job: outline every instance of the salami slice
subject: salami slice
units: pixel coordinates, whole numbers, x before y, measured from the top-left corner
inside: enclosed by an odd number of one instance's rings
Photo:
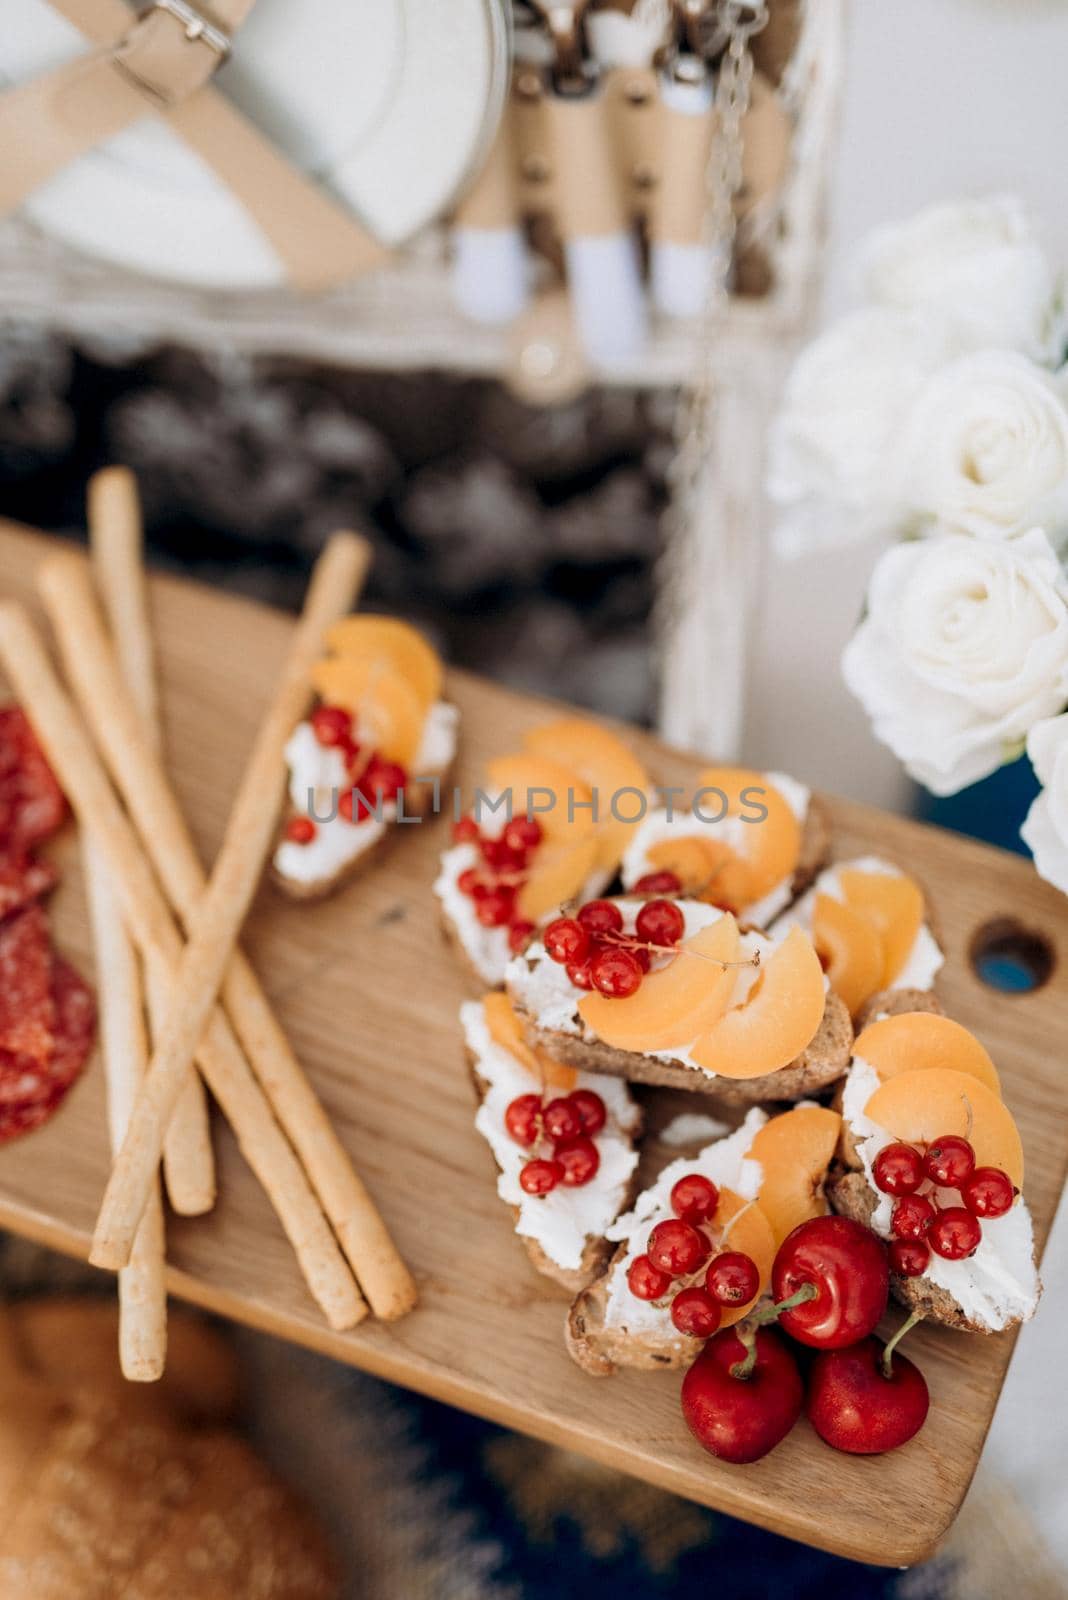
[[[45,1061],[7,1051],[0,1051],[0,1138],[15,1136],[3,1131],[5,1120],[17,1125],[19,1112],[42,1106],[54,1110],[80,1075],[91,1053],[96,1027],[96,1008],[92,991],[73,966],[62,958],[54,957],[52,965],[52,995],[55,1008],[54,1047]],[[14,1130],[21,1132],[39,1124],[35,1121]]]
[[[53,1098],[10,1106],[0,1104],[0,1145],[40,1127],[54,1112],[64,1097],[65,1091]]]
[[[65,799],[26,716],[19,706],[0,707],[0,843],[27,848],[48,838],[62,825],[67,813]]]
[[[58,881],[58,872],[51,862],[33,856],[21,848],[0,848],[0,922],[50,893]]]
[[[53,995],[53,962],[46,914],[40,905],[35,904],[0,923],[0,1049],[18,1057],[27,1057],[42,1064],[53,1054],[56,1005]]]

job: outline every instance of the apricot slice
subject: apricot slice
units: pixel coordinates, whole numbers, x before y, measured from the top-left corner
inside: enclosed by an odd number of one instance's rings
[[[713,1073],[735,1079],[757,1078],[788,1065],[808,1046],[820,1026],[825,1006],[824,974],[809,936],[795,926],[765,962],[760,976],[742,1005],[732,1008],[694,1044],[689,1054],[696,1064]]]
[[[566,718],[535,728],[524,738],[524,748],[533,754],[550,758],[573,772],[587,784],[597,799],[598,864],[607,870],[616,866],[624,853],[634,829],[640,824],[642,808],[638,797],[646,794],[649,787],[648,775],[639,760],[617,735],[597,724],[580,718]],[[613,801],[615,796],[624,821],[613,815]],[[625,790],[638,792],[621,794]]]
[[[690,835],[663,838],[650,845],[645,854],[651,870],[665,870],[674,872],[681,882],[683,895],[698,897],[710,903],[719,903],[718,884],[721,867],[731,859],[731,852],[725,844]],[[729,909],[741,909],[736,904]]]
[[[739,937],[734,917],[728,914],[684,941],[670,964],[645,976],[638,990],[627,998],[609,998],[593,991],[584,995],[578,1006],[581,1017],[602,1041],[618,1049],[645,1053],[687,1046],[723,1014],[736,985],[738,969],[717,964],[737,960]]]
[[[497,792],[511,791],[513,816],[525,816],[528,809],[539,823],[547,839],[572,842],[594,832],[590,787],[571,769],[548,757],[524,753],[495,758],[487,764],[488,785]]]
[[[823,1182],[838,1143],[842,1118],[837,1112],[813,1105],[797,1107],[768,1121],[757,1133],[747,1154],[762,1165],[762,1178],[759,1193],[760,1208],[771,1225],[777,1247],[796,1226],[809,1219],[826,1214],[829,1208],[823,1193]]]
[[[495,991],[486,995],[482,1003],[485,1020],[492,1040],[522,1064],[533,1077],[546,1086],[558,1087],[566,1092],[573,1089],[578,1078],[575,1070],[555,1061],[543,1052],[532,1048],[525,1039],[520,1021],[507,994]]]
[[[880,987],[886,987],[893,983],[905,965],[924,920],[924,900],[918,885],[904,873],[868,872],[843,867],[838,874],[841,890],[847,905],[870,922],[879,935],[883,945],[884,963]]]
[[[406,680],[377,660],[346,657],[329,658],[315,664],[310,675],[314,687],[327,703],[341,706],[357,718],[357,738],[366,743],[373,743],[375,749],[387,759],[411,768],[419,748],[426,716],[425,708],[416,692]]]
[[[867,999],[882,986],[885,962],[882,941],[872,922],[851,907],[823,893],[816,893],[812,921],[812,939],[832,988],[844,1002],[852,1015],[856,1014]]]
[[[958,1022],[934,1013],[911,1012],[886,1017],[869,1024],[854,1041],[853,1055],[869,1063],[884,1082],[904,1072],[946,1068],[972,1076],[1000,1097],[1000,1080],[993,1061],[978,1039]]]
[[[990,1088],[970,1074],[945,1068],[901,1072],[882,1083],[866,1103],[865,1114],[897,1139],[917,1145],[926,1144],[949,1132],[969,1138],[975,1150],[977,1166],[988,1165],[1003,1169],[1017,1188],[1022,1188],[1024,1165],[1022,1145],[1017,1126],[1005,1105]]]
[[[517,910],[524,919],[537,923],[572,899],[578,897],[594,869],[597,856],[597,841],[593,834],[573,842],[554,843],[548,839],[534,853],[528,878],[519,891],[517,898]]]
[[[718,1254],[722,1250],[739,1251],[749,1255],[758,1268],[760,1279],[757,1295],[745,1305],[724,1310],[720,1326],[730,1326],[745,1317],[768,1287],[777,1246],[773,1228],[763,1210],[762,1203],[747,1201],[731,1190],[725,1188],[720,1190],[720,1198],[713,1224]]]
[[[379,616],[361,614],[343,618],[327,632],[326,641],[331,651],[340,656],[376,662],[404,679],[416,693],[425,711],[441,697],[443,670],[439,657],[422,635],[408,624],[397,619]]]
[[[765,818],[749,822],[739,830],[740,841],[732,853],[734,859],[723,868],[718,885],[717,903],[730,904],[733,910],[761,899],[795,870],[801,851],[801,825],[783,795],[769,783],[766,775],[754,770],[734,767],[705,768],[698,776],[698,788],[721,790],[728,800],[728,816],[755,817],[755,806],[762,805],[768,811]],[[713,801],[707,797],[701,800],[702,810],[713,811]],[[742,794],[748,790],[759,790],[760,794],[750,795],[743,803]]]

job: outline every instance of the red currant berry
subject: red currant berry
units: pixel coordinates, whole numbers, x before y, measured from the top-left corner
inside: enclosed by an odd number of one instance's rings
[[[732,1307],[743,1305],[754,1299],[759,1289],[760,1281],[759,1270],[751,1257],[742,1252],[728,1251],[717,1256],[712,1262],[705,1277],[705,1286],[714,1298],[722,1305]]]
[[[591,943],[589,931],[574,918],[560,917],[549,923],[545,930],[544,941],[546,951],[553,960],[563,965],[578,964],[587,959]]]
[[[670,1218],[656,1224],[649,1235],[647,1253],[654,1266],[674,1277],[684,1276],[696,1271],[708,1258],[711,1248],[706,1238],[689,1223],[677,1218]]]
[[[373,756],[370,761],[361,780],[361,788],[367,793],[376,797],[386,803],[394,801],[407,783],[407,772],[402,765]]]
[[[572,1092],[569,1098],[579,1117],[583,1132],[591,1136],[597,1133],[605,1126],[607,1115],[605,1104],[600,1095],[588,1089],[579,1089]]]
[[[517,853],[524,856],[539,845],[543,836],[542,825],[533,818],[519,817],[511,820],[505,827],[503,838],[508,847]]]
[[[671,1190],[670,1201],[673,1210],[677,1216],[692,1223],[708,1221],[714,1216],[719,1202],[719,1192],[716,1184],[700,1173],[688,1173],[678,1180]]]
[[[514,892],[508,889],[497,888],[492,890],[476,901],[476,917],[481,925],[487,927],[497,927],[506,926],[512,917],[514,904]]]
[[[305,845],[311,843],[317,835],[317,828],[315,823],[309,816],[294,816],[286,823],[285,836],[287,840],[300,845]]]
[[[590,961],[586,960],[578,963],[569,963],[566,968],[566,973],[569,980],[576,988],[589,992],[594,987]]]
[[[587,1135],[581,1134],[576,1137],[557,1144],[554,1150],[555,1159],[563,1169],[563,1184],[572,1187],[584,1186],[594,1178],[600,1166],[600,1154],[594,1142]]]
[[[455,844],[478,842],[481,836],[478,824],[472,816],[464,816],[454,821],[452,828],[452,837]]]
[[[568,1097],[558,1097],[549,1102],[545,1109],[544,1116],[545,1130],[549,1138],[555,1141],[569,1140],[579,1135],[582,1130],[581,1120],[577,1109]]]
[[[539,1095],[532,1093],[519,1096],[510,1103],[505,1112],[504,1118],[506,1130],[515,1142],[525,1147],[533,1145],[539,1135],[541,1126],[542,1103]]]
[[[1014,1203],[1016,1192],[1007,1174],[1000,1169],[989,1167],[978,1167],[960,1186],[961,1198],[967,1210],[977,1217],[994,1219],[1005,1215]]]
[[[690,1286],[679,1291],[672,1300],[670,1313],[673,1325],[680,1333],[702,1339],[708,1338],[718,1330],[722,1316],[720,1304],[704,1289],[697,1286]]]
[[[578,911],[578,921],[593,936],[621,932],[623,927],[623,916],[619,907],[611,901],[601,899],[588,902]]]
[[[923,1275],[926,1271],[930,1260],[930,1248],[924,1239],[906,1239],[893,1239],[888,1245],[888,1261],[891,1272],[897,1275],[907,1277],[915,1277]]]
[[[630,953],[632,953],[644,973],[650,970],[652,958],[649,950],[639,945],[639,946],[630,949]]]
[[[526,1193],[536,1196],[546,1195],[563,1180],[563,1169],[558,1161],[541,1158],[536,1158],[526,1162],[519,1174],[520,1185]]]
[[[898,1142],[885,1146],[877,1155],[873,1164],[873,1174],[875,1185],[881,1192],[896,1196],[902,1196],[914,1193],[924,1180],[924,1167],[923,1158],[919,1151],[909,1144]]]
[[[674,901],[663,899],[647,901],[638,912],[635,925],[637,935],[641,940],[654,945],[675,946],[682,937],[685,927],[683,913]]]
[[[627,1280],[630,1291],[637,1299],[645,1301],[654,1301],[663,1297],[669,1288],[672,1280],[670,1275],[653,1265],[648,1255],[642,1254],[633,1259],[627,1270]]]
[[[924,1160],[925,1175],[940,1187],[958,1188],[975,1170],[975,1150],[968,1140],[960,1136],[949,1134],[940,1137],[929,1145]]]
[[[319,743],[326,747],[342,746],[350,740],[352,731],[352,715],[339,706],[320,705],[311,714],[311,726]]]
[[[361,798],[358,790],[354,788],[347,788],[340,793],[338,801],[338,813],[346,822],[353,823],[363,813],[359,803]]]
[[[508,935],[508,942],[510,953],[517,954],[523,951],[530,942],[536,930],[533,922],[522,919],[515,919],[509,924]]]
[[[891,1215],[891,1230],[897,1238],[922,1239],[927,1233],[936,1215],[936,1208],[928,1198],[913,1194],[903,1196],[897,1200]]]
[[[927,1242],[933,1251],[948,1260],[962,1260],[972,1255],[981,1241],[982,1231],[979,1221],[972,1213],[963,1207],[949,1207],[939,1211],[927,1232]]]
[[[667,870],[660,870],[646,874],[637,880],[632,891],[635,895],[657,895],[680,894],[682,890],[682,881],[674,872]]]
[[[457,885],[461,892],[470,897],[474,897],[478,889],[483,886],[478,869],[472,867],[466,869],[460,873],[457,879]]]
[[[591,958],[590,971],[593,983],[599,992],[609,998],[625,998],[634,994],[640,986],[643,974],[641,966],[632,952],[618,948],[602,948]]]

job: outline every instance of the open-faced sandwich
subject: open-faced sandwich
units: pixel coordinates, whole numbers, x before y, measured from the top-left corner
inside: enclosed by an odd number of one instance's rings
[[[585,1286],[604,1266],[612,1250],[605,1233],[631,1199],[638,1160],[636,1145],[642,1126],[642,1115],[622,1080],[568,1069],[528,1046],[507,996],[498,991],[462,1005],[461,1016],[469,1065],[480,1099],[475,1125],[490,1146],[499,1169],[498,1193],[513,1212],[516,1231],[536,1269],[573,1293]]]
[[[507,968],[507,989],[524,1023],[528,1041],[568,1067],[620,1075],[629,1080],[699,1091],[731,1104],[797,1100],[825,1089],[842,1076],[848,1065],[853,1031],[845,1005],[830,991],[811,940],[798,928],[779,939],[755,930],[742,931],[733,915],[702,901],[627,898],[590,900],[572,916],[558,917]]]
[[[945,958],[930,925],[923,892],[912,878],[887,861],[872,856],[834,863],[819,874],[811,888],[770,925],[777,935],[800,925],[811,937],[832,986],[855,1018],[872,999],[889,991],[930,992]]]
[[[571,898],[585,899],[600,892],[616,877],[622,855],[648,802],[649,779],[641,763],[617,735],[597,723],[569,717],[532,729],[524,738],[522,750],[491,761],[471,812],[455,823],[453,845],[443,854],[435,886],[446,934],[479,989],[501,985],[509,959],[526,945],[536,930]]]
[[[363,614],[342,619],[326,636],[330,652],[312,671],[319,702],[308,719],[296,727],[287,746],[289,808],[272,862],[274,882],[296,899],[318,899],[341,885],[372,859],[400,818],[418,816],[429,808],[456,755],[459,716],[456,708],[441,699],[442,665],[436,653],[416,630],[395,619]]]
[[[1031,1317],[1041,1291],[1035,1260],[1031,1218],[1023,1196],[1023,1152],[1015,1121],[1002,1099],[997,1071],[987,1051],[968,1030],[945,1016],[927,1011],[878,1016],[856,1038],[852,1064],[840,1094],[843,1120],[840,1152],[845,1169],[828,1187],[833,1209],[864,1223],[889,1242],[891,1287],[900,1301],[947,1326],[985,1333],[999,1332]]]
[[[574,1300],[567,1322],[567,1345],[575,1362],[596,1376],[608,1376],[618,1367],[656,1368],[689,1366],[708,1336],[743,1319],[768,1287],[776,1249],[797,1225],[828,1210],[822,1187],[839,1138],[840,1116],[822,1107],[806,1103],[771,1119],[760,1108],[751,1108],[740,1128],[706,1146],[696,1156],[672,1161],[626,1214],[608,1227],[608,1236],[618,1247],[598,1278]]]
[[[808,887],[827,857],[829,833],[825,816],[805,785],[784,774],[720,766],[700,772],[693,793],[662,791],[666,803],[649,812],[635,831],[622,861],[621,878],[627,891],[673,894],[706,901],[734,913],[742,923],[764,928]]]

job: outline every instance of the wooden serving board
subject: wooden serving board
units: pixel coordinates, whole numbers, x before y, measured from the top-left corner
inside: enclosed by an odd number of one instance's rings
[[[216,1126],[221,1198],[210,1218],[170,1222],[170,1281],[174,1294],[789,1536],[868,1562],[908,1565],[927,1557],[955,1515],[976,1466],[1014,1341],[920,1328],[909,1343],[933,1391],[932,1422],[907,1448],[882,1458],[851,1458],[824,1447],[803,1420],[784,1444],[760,1464],[738,1469],[715,1462],[693,1444],[680,1415],[677,1374],[629,1374],[594,1380],[569,1362],[561,1337],[565,1304],[554,1287],[533,1272],[496,1195],[494,1162],[473,1126],[473,1103],[456,1014],[465,986],[439,935],[431,884],[449,823],[441,819],[405,831],[380,865],[326,905],[294,906],[265,886],[247,926],[247,947],[318,1090],[420,1282],[421,1306],[396,1326],[368,1322],[348,1335],[329,1331],[309,1299],[283,1235],[225,1126]],[[1040,882],[1027,862],[934,829],[831,798],[836,854],[886,853],[915,870],[927,889],[948,956],[941,992],[949,1011],[979,1034],[1001,1068],[1006,1100],[1020,1123],[1027,1159],[1027,1194],[1044,1244],[1068,1166],[1068,1118],[1064,1116],[1062,951],[1068,952],[1068,901]],[[162,660],[167,746],[178,789],[206,857],[211,857],[291,628],[289,619],[258,605],[168,578],[153,586]],[[0,1225],[84,1259],[107,1168],[102,1073],[97,1062],[47,1127],[0,1150]],[[447,690],[464,714],[460,779],[469,793],[490,755],[516,748],[521,733],[555,708],[455,673]],[[977,929],[1007,915],[1047,937],[1056,958],[1051,982],[1016,997],[987,989],[971,970],[968,951]],[[74,831],[57,846],[66,874],[54,908],[58,942],[90,972],[92,962]],[[0,525],[0,589],[29,601],[43,538]],[[632,738],[660,782],[685,781],[695,764],[638,732]],[[818,739],[819,693],[813,687],[813,736]]]

